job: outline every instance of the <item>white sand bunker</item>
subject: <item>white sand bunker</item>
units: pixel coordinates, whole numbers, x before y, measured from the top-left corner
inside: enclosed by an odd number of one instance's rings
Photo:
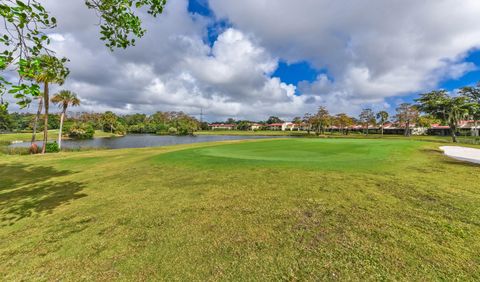
[[[458,160],[470,162],[480,164],[480,149],[469,148],[465,147],[453,146],[444,146],[439,148],[444,151],[445,155]]]

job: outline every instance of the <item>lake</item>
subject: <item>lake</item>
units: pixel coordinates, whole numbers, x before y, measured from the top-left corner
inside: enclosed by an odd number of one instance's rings
[[[166,136],[146,134],[130,134],[123,137],[103,138],[97,138],[85,140],[62,140],[62,147],[67,148],[104,148],[111,149],[134,148],[155,147],[182,144],[186,144],[206,142],[224,141],[231,140],[263,139],[270,138],[277,138],[272,136],[235,136],[213,135],[185,136]],[[29,147],[31,142],[23,142],[10,145],[10,147]],[[37,142],[40,147],[43,142]]]

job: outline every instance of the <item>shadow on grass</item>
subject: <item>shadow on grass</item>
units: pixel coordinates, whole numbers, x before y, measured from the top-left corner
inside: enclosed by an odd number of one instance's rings
[[[70,181],[59,181],[57,177],[65,176],[72,173],[66,170],[60,171],[52,167],[17,164],[9,165],[0,165],[0,206],[0,226],[11,225],[24,218],[37,214],[51,213],[57,207],[75,200],[86,196],[86,194],[80,193],[84,187],[82,183]]]

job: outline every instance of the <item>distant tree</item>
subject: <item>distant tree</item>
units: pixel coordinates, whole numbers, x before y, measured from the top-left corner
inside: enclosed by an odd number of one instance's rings
[[[281,123],[285,122],[282,120],[278,117],[274,116],[270,116],[266,122],[268,124]]]
[[[374,112],[370,108],[366,108],[365,110],[364,108],[359,116],[360,123],[361,121],[366,127],[366,135],[370,134],[369,133],[369,127],[370,125],[374,125],[376,121],[375,118]]]
[[[318,133],[323,134],[325,134],[325,127],[326,129],[330,125],[331,121],[331,117],[328,111],[324,106],[320,106],[313,120],[313,125],[315,128],[318,135]]]
[[[468,103],[469,113],[470,118],[474,120],[474,127],[475,127],[473,135],[475,136],[479,136],[478,123],[480,119],[480,82],[479,82],[476,87],[464,87],[460,90],[460,94],[464,97],[465,97]]]
[[[200,125],[200,129],[203,130],[207,130],[209,129],[209,125],[208,122],[201,122]]]
[[[309,133],[309,136],[312,129],[314,118],[310,113],[306,113],[303,118],[303,123],[305,123],[308,135]]]
[[[240,130],[249,130],[251,126],[251,122],[247,121],[239,121],[237,125],[237,129]]]
[[[8,112],[7,107],[0,107],[0,132],[5,131],[11,131],[13,126],[13,123],[11,117]]]
[[[118,121],[118,119],[117,115],[110,111],[106,111],[102,116],[102,118],[103,130],[106,132],[110,131],[110,133],[112,133],[116,130],[116,126]]]
[[[345,113],[341,113],[336,115],[336,122],[340,128],[343,135],[348,133],[348,129],[346,129],[354,124],[354,123],[353,119],[346,114]]]
[[[302,118],[300,117],[294,117],[292,121],[292,122],[295,126],[298,129],[296,130],[300,130],[300,127],[302,123]]]
[[[62,137],[63,131],[63,125],[66,114],[66,112],[69,106],[78,106],[80,105],[80,101],[78,97],[77,98],[77,94],[67,90],[61,90],[60,92],[56,94],[52,97],[51,102],[58,105],[59,106],[61,110],[60,124],[59,128],[58,141],[57,143],[60,150],[61,148]]]
[[[376,117],[378,121],[381,126],[381,134],[383,137],[384,133],[384,126],[385,124],[388,120],[389,116],[388,112],[384,111],[381,111],[377,113]]]
[[[135,113],[137,114],[129,115],[125,116],[125,123],[130,126],[130,125],[134,125],[143,124],[147,122],[147,117],[145,114]]]
[[[94,136],[95,131],[93,127],[90,124],[86,123],[74,123],[68,130],[68,134],[70,138],[77,139],[92,139]]]
[[[236,120],[232,118],[228,118],[226,122],[228,124],[236,124]]]
[[[427,93],[421,94],[420,98],[416,99],[418,109],[423,112],[429,114],[433,117],[438,119],[449,126],[452,139],[454,143],[458,142],[456,134],[459,122],[469,114],[469,104],[465,96],[453,97],[449,96],[447,91],[443,90],[439,91],[434,91]]]
[[[435,118],[430,115],[420,115],[417,120],[417,122],[418,126],[426,128],[430,128],[432,124],[437,124],[441,123],[441,121]]]
[[[411,131],[410,127],[413,123],[417,122],[419,116],[419,112],[416,106],[414,106],[409,103],[402,103],[396,110],[397,114],[396,115],[396,119],[399,124],[403,125],[405,129],[404,134],[406,136],[411,136]]]

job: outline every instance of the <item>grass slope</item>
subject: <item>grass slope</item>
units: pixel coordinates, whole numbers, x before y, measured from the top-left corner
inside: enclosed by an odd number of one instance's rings
[[[480,180],[479,167],[445,158],[437,149],[437,143],[392,140],[316,139],[276,140],[234,141],[222,143],[187,145],[159,148],[70,153],[42,156],[0,156],[0,276],[5,280],[200,280],[322,280],[326,279],[427,280],[480,280]]]

